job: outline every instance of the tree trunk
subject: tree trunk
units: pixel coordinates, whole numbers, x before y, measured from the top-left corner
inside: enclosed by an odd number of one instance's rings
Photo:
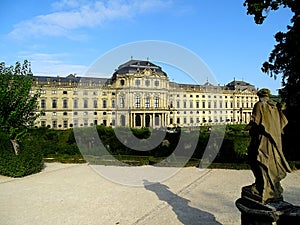
[[[9,141],[11,141],[15,154],[18,155],[19,151],[19,145],[16,140],[12,139]]]

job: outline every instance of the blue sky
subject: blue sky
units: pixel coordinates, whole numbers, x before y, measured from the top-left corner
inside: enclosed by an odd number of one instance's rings
[[[275,43],[274,34],[279,31],[286,31],[286,25],[290,23],[291,14],[288,9],[281,9],[276,12],[270,12],[269,16],[263,25],[256,25],[252,16],[246,15],[246,10],[243,6],[243,0],[194,0],[98,0],[93,1],[81,0],[29,0],[25,1],[17,0],[3,0],[1,4],[0,41],[0,61],[4,61],[8,65],[12,65],[17,61],[30,60],[35,75],[65,76],[73,72],[82,76],[92,63],[105,53],[121,45],[138,41],[149,40],[158,40],[170,42],[188,49],[198,55],[211,70],[219,83],[223,85],[235,79],[250,82],[259,88],[268,87],[276,95],[276,89],[281,88],[281,76],[276,80],[261,72],[261,65],[267,59]],[[183,83],[190,81],[178,76],[171,70],[168,74],[171,80]],[[128,53],[128,60],[132,57]],[[111,76],[112,72],[106,76]]]

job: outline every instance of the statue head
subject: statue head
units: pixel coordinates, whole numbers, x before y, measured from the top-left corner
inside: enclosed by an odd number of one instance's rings
[[[260,98],[266,98],[270,97],[271,94],[269,89],[265,88],[260,89],[257,93],[257,96]]]

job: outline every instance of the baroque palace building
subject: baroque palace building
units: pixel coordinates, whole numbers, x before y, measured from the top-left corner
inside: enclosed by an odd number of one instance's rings
[[[92,126],[101,124],[107,126],[150,127],[154,128],[179,126],[184,127],[209,125],[226,124],[249,123],[253,106],[258,101],[256,88],[252,85],[243,81],[233,81],[224,86],[213,85],[208,82],[202,85],[194,84],[182,84],[171,82],[162,68],[148,61],[136,60],[131,60],[119,66],[110,79],[104,78],[78,77],[72,74],[65,77],[56,77],[34,76],[34,84],[32,92],[41,89],[41,95],[39,101],[39,108],[41,115],[37,122],[37,126],[43,126],[58,129],[65,129],[76,127]]]

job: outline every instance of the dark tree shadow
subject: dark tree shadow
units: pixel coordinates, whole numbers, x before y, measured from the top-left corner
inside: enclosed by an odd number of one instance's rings
[[[146,189],[153,192],[157,195],[160,200],[164,201],[170,205],[177,216],[178,220],[182,223],[186,225],[194,225],[198,224],[205,225],[220,225],[222,224],[218,222],[213,214],[200,210],[200,209],[189,206],[189,200],[181,197],[175,194],[169,190],[169,187],[163,184],[159,183],[152,183],[146,180],[144,180],[144,185],[145,189]]]

